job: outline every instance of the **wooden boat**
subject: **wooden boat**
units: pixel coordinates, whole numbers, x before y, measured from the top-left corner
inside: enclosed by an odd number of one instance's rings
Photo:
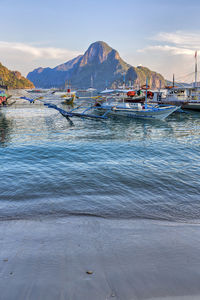
[[[61,97],[64,98],[66,99],[60,103],[64,104],[71,105],[74,103],[74,102],[76,98],[76,95],[74,94],[73,93],[71,97],[67,97],[67,94],[65,98],[65,95]]]
[[[106,102],[99,105],[97,106],[97,110],[107,114],[108,115],[124,117],[131,118],[153,119],[158,119],[162,120],[164,119],[174,112],[180,108],[177,106],[165,106],[159,107],[161,106],[147,105],[143,105],[140,103],[131,103],[121,102],[123,103],[115,102]]]
[[[105,101],[97,101],[96,104],[97,109],[109,115],[120,116],[131,118],[157,119],[164,119],[179,108],[178,106],[169,105],[165,106],[153,105],[148,104],[147,101],[148,97],[151,98],[155,95],[150,91],[148,91],[149,87],[147,83],[146,85],[142,87],[142,90],[138,91],[116,90],[109,90],[108,93],[112,96],[108,96]],[[103,93],[105,95],[106,93],[106,89]]]
[[[46,91],[39,89],[34,89],[30,90],[27,90],[28,93],[45,93]]]
[[[7,106],[8,104],[8,102],[7,102],[9,98],[13,97],[12,96],[7,94],[3,91],[0,91],[0,106]]]

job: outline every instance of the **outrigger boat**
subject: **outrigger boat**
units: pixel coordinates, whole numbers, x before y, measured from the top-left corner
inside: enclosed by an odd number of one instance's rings
[[[53,104],[49,103],[45,103],[44,105],[50,108],[56,109],[58,111],[65,117],[69,119],[69,118],[73,117],[90,118],[102,119],[106,119],[110,116],[125,117],[132,118],[153,119],[157,119],[164,120],[168,116],[174,112],[180,108],[176,106],[169,106],[163,107],[149,105],[146,107],[142,107],[141,103],[104,103],[100,105],[94,105],[87,107],[82,107],[85,109],[81,112],[77,111],[80,107],[78,107],[69,111],[66,111]],[[91,110],[97,112],[98,114],[91,114],[87,113]],[[103,112],[100,115],[99,112]]]
[[[162,120],[164,119],[175,111],[180,108],[176,106],[156,107],[150,105],[144,109],[140,103],[110,103],[112,104],[105,103],[100,106],[93,105],[89,107],[81,107],[85,109],[81,112],[77,112],[80,107],[78,107],[69,111],[66,111],[53,104],[49,103],[43,104],[49,108],[56,109],[58,111],[65,117],[68,119],[72,117],[90,118],[103,119],[107,119],[111,115],[113,116],[133,118],[152,119],[158,119]],[[103,114],[90,114],[88,113],[90,110],[100,112]]]
[[[147,103],[148,96],[154,96],[150,95],[150,91],[148,91],[149,87],[146,82],[146,86],[142,86],[142,90],[146,90],[145,91],[142,96],[138,96],[137,94],[132,92],[132,97],[130,97],[132,91],[120,90],[121,93],[125,92],[127,96],[123,96],[118,95],[115,97],[107,97],[105,102],[97,101],[96,106],[98,111],[108,112],[108,115],[121,116],[132,118],[154,119],[158,119],[162,120],[164,119],[174,112],[180,108],[178,106],[170,105],[164,106],[154,105]],[[146,101],[137,101],[137,97],[143,97]],[[119,94],[119,89],[115,91]]]
[[[155,119],[165,120],[164,119],[174,112],[180,108],[177,106],[165,106],[159,107],[161,106],[147,105],[144,106],[140,103],[129,103],[121,102],[123,103],[115,102],[105,102],[107,103],[98,104],[97,107],[98,110],[113,116],[121,116],[131,118]]]
[[[179,107],[170,105],[166,106],[153,105],[147,103],[147,92],[149,88],[147,84],[143,89],[146,89],[145,104],[132,102],[126,102],[122,99],[108,98],[103,97],[102,99],[98,98],[94,105],[89,106],[85,107],[81,106],[81,105],[69,111],[64,110],[60,108],[56,105],[49,103],[45,103],[43,104],[49,108],[52,108],[58,111],[65,117],[68,119],[72,117],[91,118],[102,119],[106,119],[110,116],[124,117],[131,118],[154,119],[158,119],[162,120],[164,119],[174,112],[179,109]],[[34,102],[33,99],[29,99],[25,97],[21,98],[31,101],[29,102]],[[80,113],[79,108],[84,109]],[[90,115],[89,111],[93,111]]]
[[[72,97],[67,97],[67,95],[64,95],[60,97],[64,99],[64,101],[60,102],[63,104],[72,105],[74,102],[76,98],[76,94],[75,93],[70,96]]]

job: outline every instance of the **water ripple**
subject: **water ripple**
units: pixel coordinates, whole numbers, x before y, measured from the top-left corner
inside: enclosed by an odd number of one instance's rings
[[[76,119],[73,126],[64,118],[56,112],[40,105],[36,106],[21,105],[23,106],[4,108],[0,113],[0,177],[2,183],[0,189],[0,218],[16,218],[51,215],[92,215],[104,217],[137,218],[146,218],[179,221],[199,221],[200,203],[199,197],[200,191],[199,181],[200,169],[199,151],[200,147],[200,124],[199,113],[174,114],[164,122],[157,121],[112,119],[104,121],[99,121]]]

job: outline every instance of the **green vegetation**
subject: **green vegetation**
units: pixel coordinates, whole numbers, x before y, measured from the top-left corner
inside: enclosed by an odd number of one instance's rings
[[[146,67],[140,66],[136,68],[135,67],[136,74],[137,72],[138,80],[142,86],[146,84],[146,78],[148,78],[148,85],[152,88],[158,88],[160,85],[160,81],[161,83],[161,87],[164,87],[165,85],[165,81],[164,77],[160,74],[150,70]]]
[[[34,84],[29,80],[22,76],[21,77],[21,73],[17,71],[11,71],[9,70],[4,66],[0,63],[0,76],[2,84],[7,85],[9,89],[21,89],[30,88],[34,88]]]

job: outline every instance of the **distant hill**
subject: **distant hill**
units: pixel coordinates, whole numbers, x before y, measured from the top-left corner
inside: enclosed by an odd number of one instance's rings
[[[29,80],[21,75],[21,73],[17,71],[11,71],[0,63],[0,80],[2,84],[6,86],[10,89],[21,89],[30,88],[34,88],[34,84]]]
[[[104,42],[100,41],[91,44],[85,53],[69,61],[54,68],[39,68],[34,70],[28,74],[27,78],[33,82],[36,87],[46,88],[55,87],[63,87],[66,81],[70,80],[70,82],[74,87],[83,88],[93,87],[99,90],[103,89],[106,87],[114,87],[122,84],[125,76],[126,82],[130,82],[136,85],[140,84],[141,85],[145,84],[146,80],[146,76],[148,75],[150,88],[158,88],[160,85],[160,80],[163,87],[165,84],[165,80],[163,76],[144,67],[134,67],[123,61],[118,52]]]
[[[193,87],[194,85],[194,81],[193,83],[179,82],[175,82],[175,87]],[[166,81],[166,86],[173,86],[173,81],[167,80]],[[200,87],[200,82],[197,82],[197,86]]]

